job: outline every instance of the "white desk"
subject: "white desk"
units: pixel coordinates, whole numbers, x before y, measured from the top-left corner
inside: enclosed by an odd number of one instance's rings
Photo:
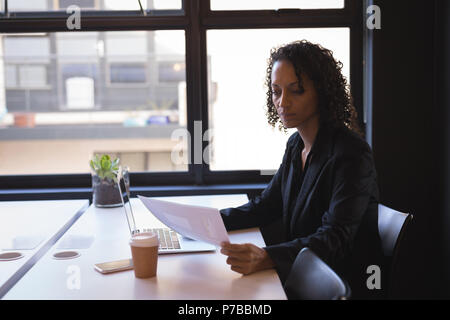
[[[129,233],[123,208],[102,209],[91,206],[66,234],[93,235],[95,239],[90,248],[77,250],[81,255],[77,258],[69,260],[55,260],[51,256],[59,250],[52,249],[5,295],[4,299],[166,299],[170,300],[175,299],[287,299],[275,269],[267,270],[246,276],[233,272],[226,263],[226,257],[218,252],[185,254],[159,255],[157,276],[149,279],[136,279],[132,270],[103,275],[94,270],[94,263],[130,258],[131,252],[128,243]],[[216,196],[170,197],[164,199],[186,203],[221,208],[240,205],[247,202],[246,195],[222,195]],[[132,199],[132,204],[138,228],[142,228],[156,224],[156,220],[138,199]],[[230,233],[230,241],[237,243],[250,242],[263,247],[264,242],[258,229],[247,230]]]
[[[0,298],[31,268],[89,206],[89,200],[65,200],[63,201],[42,201],[0,202],[0,253],[4,253],[13,251],[22,253],[23,257],[17,260],[7,261],[0,261]],[[34,236],[39,239],[29,249],[12,249],[7,245],[14,239],[21,236]],[[4,250],[8,248],[11,250]]]

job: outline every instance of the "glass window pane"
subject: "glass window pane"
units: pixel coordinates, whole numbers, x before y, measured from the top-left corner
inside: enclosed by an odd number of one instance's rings
[[[96,7],[96,1],[94,0],[75,0],[77,1],[71,0],[59,0],[59,8],[61,9],[65,9],[73,5],[75,5],[83,9],[95,9]]]
[[[50,1],[46,0],[8,0],[8,10],[12,12],[29,11],[43,11],[66,10],[70,5],[75,5],[84,10],[140,10],[139,2],[136,0],[131,1],[129,0],[54,0]],[[141,2],[143,9],[164,10],[178,10],[182,9],[182,0],[141,0]]]
[[[31,1],[27,0],[8,0],[8,10],[12,12],[15,11],[37,11],[48,10],[47,2],[49,1],[45,0],[35,0]]]
[[[27,62],[27,63],[32,62],[38,63],[39,62],[44,63],[48,63],[50,60],[50,43],[48,37],[37,36],[33,37],[20,36],[14,37],[15,36],[7,37],[3,37],[4,43],[4,53],[5,57],[8,61],[12,61],[20,63]]]
[[[297,40],[305,39],[323,46],[333,51],[335,58],[343,63],[343,73],[349,81],[349,28],[312,28],[307,29],[223,30],[209,30],[207,36],[209,69],[211,79],[209,87],[209,125],[213,135],[209,145],[211,170],[271,170],[278,169],[282,159],[288,137],[295,131],[290,130],[285,134],[271,127],[267,122],[265,111],[266,94],[265,85],[266,68],[271,48]]]
[[[282,8],[287,9],[337,9],[344,8],[344,0],[279,0],[275,1],[271,0],[247,0],[243,1],[237,0],[211,0],[211,10],[274,10]]]
[[[5,73],[6,87],[15,87],[19,84],[17,84],[17,79],[16,66],[14,65],[6,65],[5,69]]]
[[[185,64],[181,62],[178,61],[166,62],[161,61],[159,64],[159,68],[158,73],[160,82],[177,82],[184,77],[185,71]]]
[[[133,32],[105,32],[105,43],[106,41],[105,52],[106,56],[109,62],[130,62],[145,61],[147,58],[147,50],[149,43],[151,40],[148,33],[144,31]]]
[[[95,62],[102,55],[103,43],[96,32],[82,32],[78,33],[73,33],[69,36],[65,33],[56,33],[56,42],[58,57],[61,61],[68,62],[73,61],[80,62],[80,59],[84,61],[91,61]]]
[[[142,65],[128,64],[130,65],[122,64],[112,64],[110,67],[110,79],[111,83],[146,83],[146,66]]]
[[[159,10],[172,9],[176,10],[182,9],[182,0],[141,0],[141,2],[143,9],[154,9]],[[112,10],[140,10],[140,8],[137,0],[135,1],[113,0],[104,0],[104,5],[105,9]]]
[[[81,32],[48,33],[45,37],[10,35],[0,35],[0,66],[0,101],[0,175],[23,174],[89,173],[89,158],[98,153],[114,154],[123,157],[122,164],[129,166],[132,172],[162,171],[186,171],[188,167],[187,158],[186,108],[185,35],[183,30],[163,30],[165,31]],[[177,65],[179,72],[166,78],[160,79],[160,65]],[[118,47],[119,40],[125,40],[124,48]],[[39,62],[44,54],[46,63]]]
[[[19,67],[19,79],[20,87],[27,88],[27,87],[31,88],[35,88],[44,87],[47,85],[47,75],[46,66],[40,65],[24,65]]]

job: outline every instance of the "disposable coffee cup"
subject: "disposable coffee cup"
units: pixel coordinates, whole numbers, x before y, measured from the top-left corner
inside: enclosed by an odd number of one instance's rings
[[[131,248],[133,262],[135,275],[138,278],[149,278],[155,276],[157,272],[157,268],[158,252],[159,242],[158,238],[156,234],[151,232],[146,232],[142,233],[138,233],[131,238],[129,243]]]

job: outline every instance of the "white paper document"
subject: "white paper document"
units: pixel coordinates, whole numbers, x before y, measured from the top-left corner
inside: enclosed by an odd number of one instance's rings
[[[219,246],[221,242],[229,242],[229,238],[218,208],[206,207],[182,204],[150,198],[138,195],[139,198],[150,212],[163,223],[170,228],[182,235],[193,239]]]

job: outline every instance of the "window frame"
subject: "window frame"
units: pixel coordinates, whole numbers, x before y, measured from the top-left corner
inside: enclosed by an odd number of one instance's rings
[[[212,29],[238,29],[348,27],[350,31],[350,67],[351,89],[355,105],[359,115],[360,125],[365,129],[362,100],[363,86],[363,16],[362,0],[345,0],[344,9],[307,9],[303,10],[291,9],[269,10],[221,11],[210,11],[210,0],[182,0],[182,10],[147,10],[146,15],[139,11],[82,11],[82,31],[173,30],[185,30],[185,61],[187,105],[187,130],[194,138],[194,121],[202,121],[202,132],[208,131],[208,82],[206,32]],[[191,142],[188,146],[188,156],[190,160],[187,172],[147,172],[131,173],[131,179],[135,187],[191,185],[202,186],[217,184],[264,184],[271,180],[272,175],[261,175],[259,170],[222,171],[210,171],[208,163],[194,164],[192,150],[193,146]],[[9,13],[0,14],[0,33],[34,33],[57,32],[78,32],[67,30],[66,20],[69,15],[64,12],[23,12]],[[1,189],[62,188],[89,188],[91,184],[91,175],[86,164],[86,174],[20,175],[0,175]],[[208,141],[202,141],[202,151],[207,147]]]
[[[358,112],[360,125],[364,132],[365,127],[362,102],[363,60],[362,51],[363,41],[362,2],[355,0],[345,0],[344,9],[307,9],[303,10],[291,9],[269,10],[252,10],[238,11],[234,10],[220,11],[212,11],[209,6],[209,1],[201,8],[202,24],[202,30],[201,45],[203,52],[206,52],[206,31],[213,29],[251,29],[286,28],[348,27],[350,31],[350,73],[351,89],[355,106]],[[201,171],[202,183],[207,184],[226,183],[233,183],[240,181],[255,183],[268,182],[273,177],[269,175],[261,175],[260,170],[218,171],[211,171],[208,166],[202,166]],[[208,107],[207,103],[208,87],[202,87],[203,99],[206,103],[202,105],[203,133],[209,128]],[[207,70],[203,67],[201,85],[207,86],[206,75]],[[201,65],[206,66],[206,54],[201,56],[202,60]],[[208,145],[204,142],[202,151]]]

